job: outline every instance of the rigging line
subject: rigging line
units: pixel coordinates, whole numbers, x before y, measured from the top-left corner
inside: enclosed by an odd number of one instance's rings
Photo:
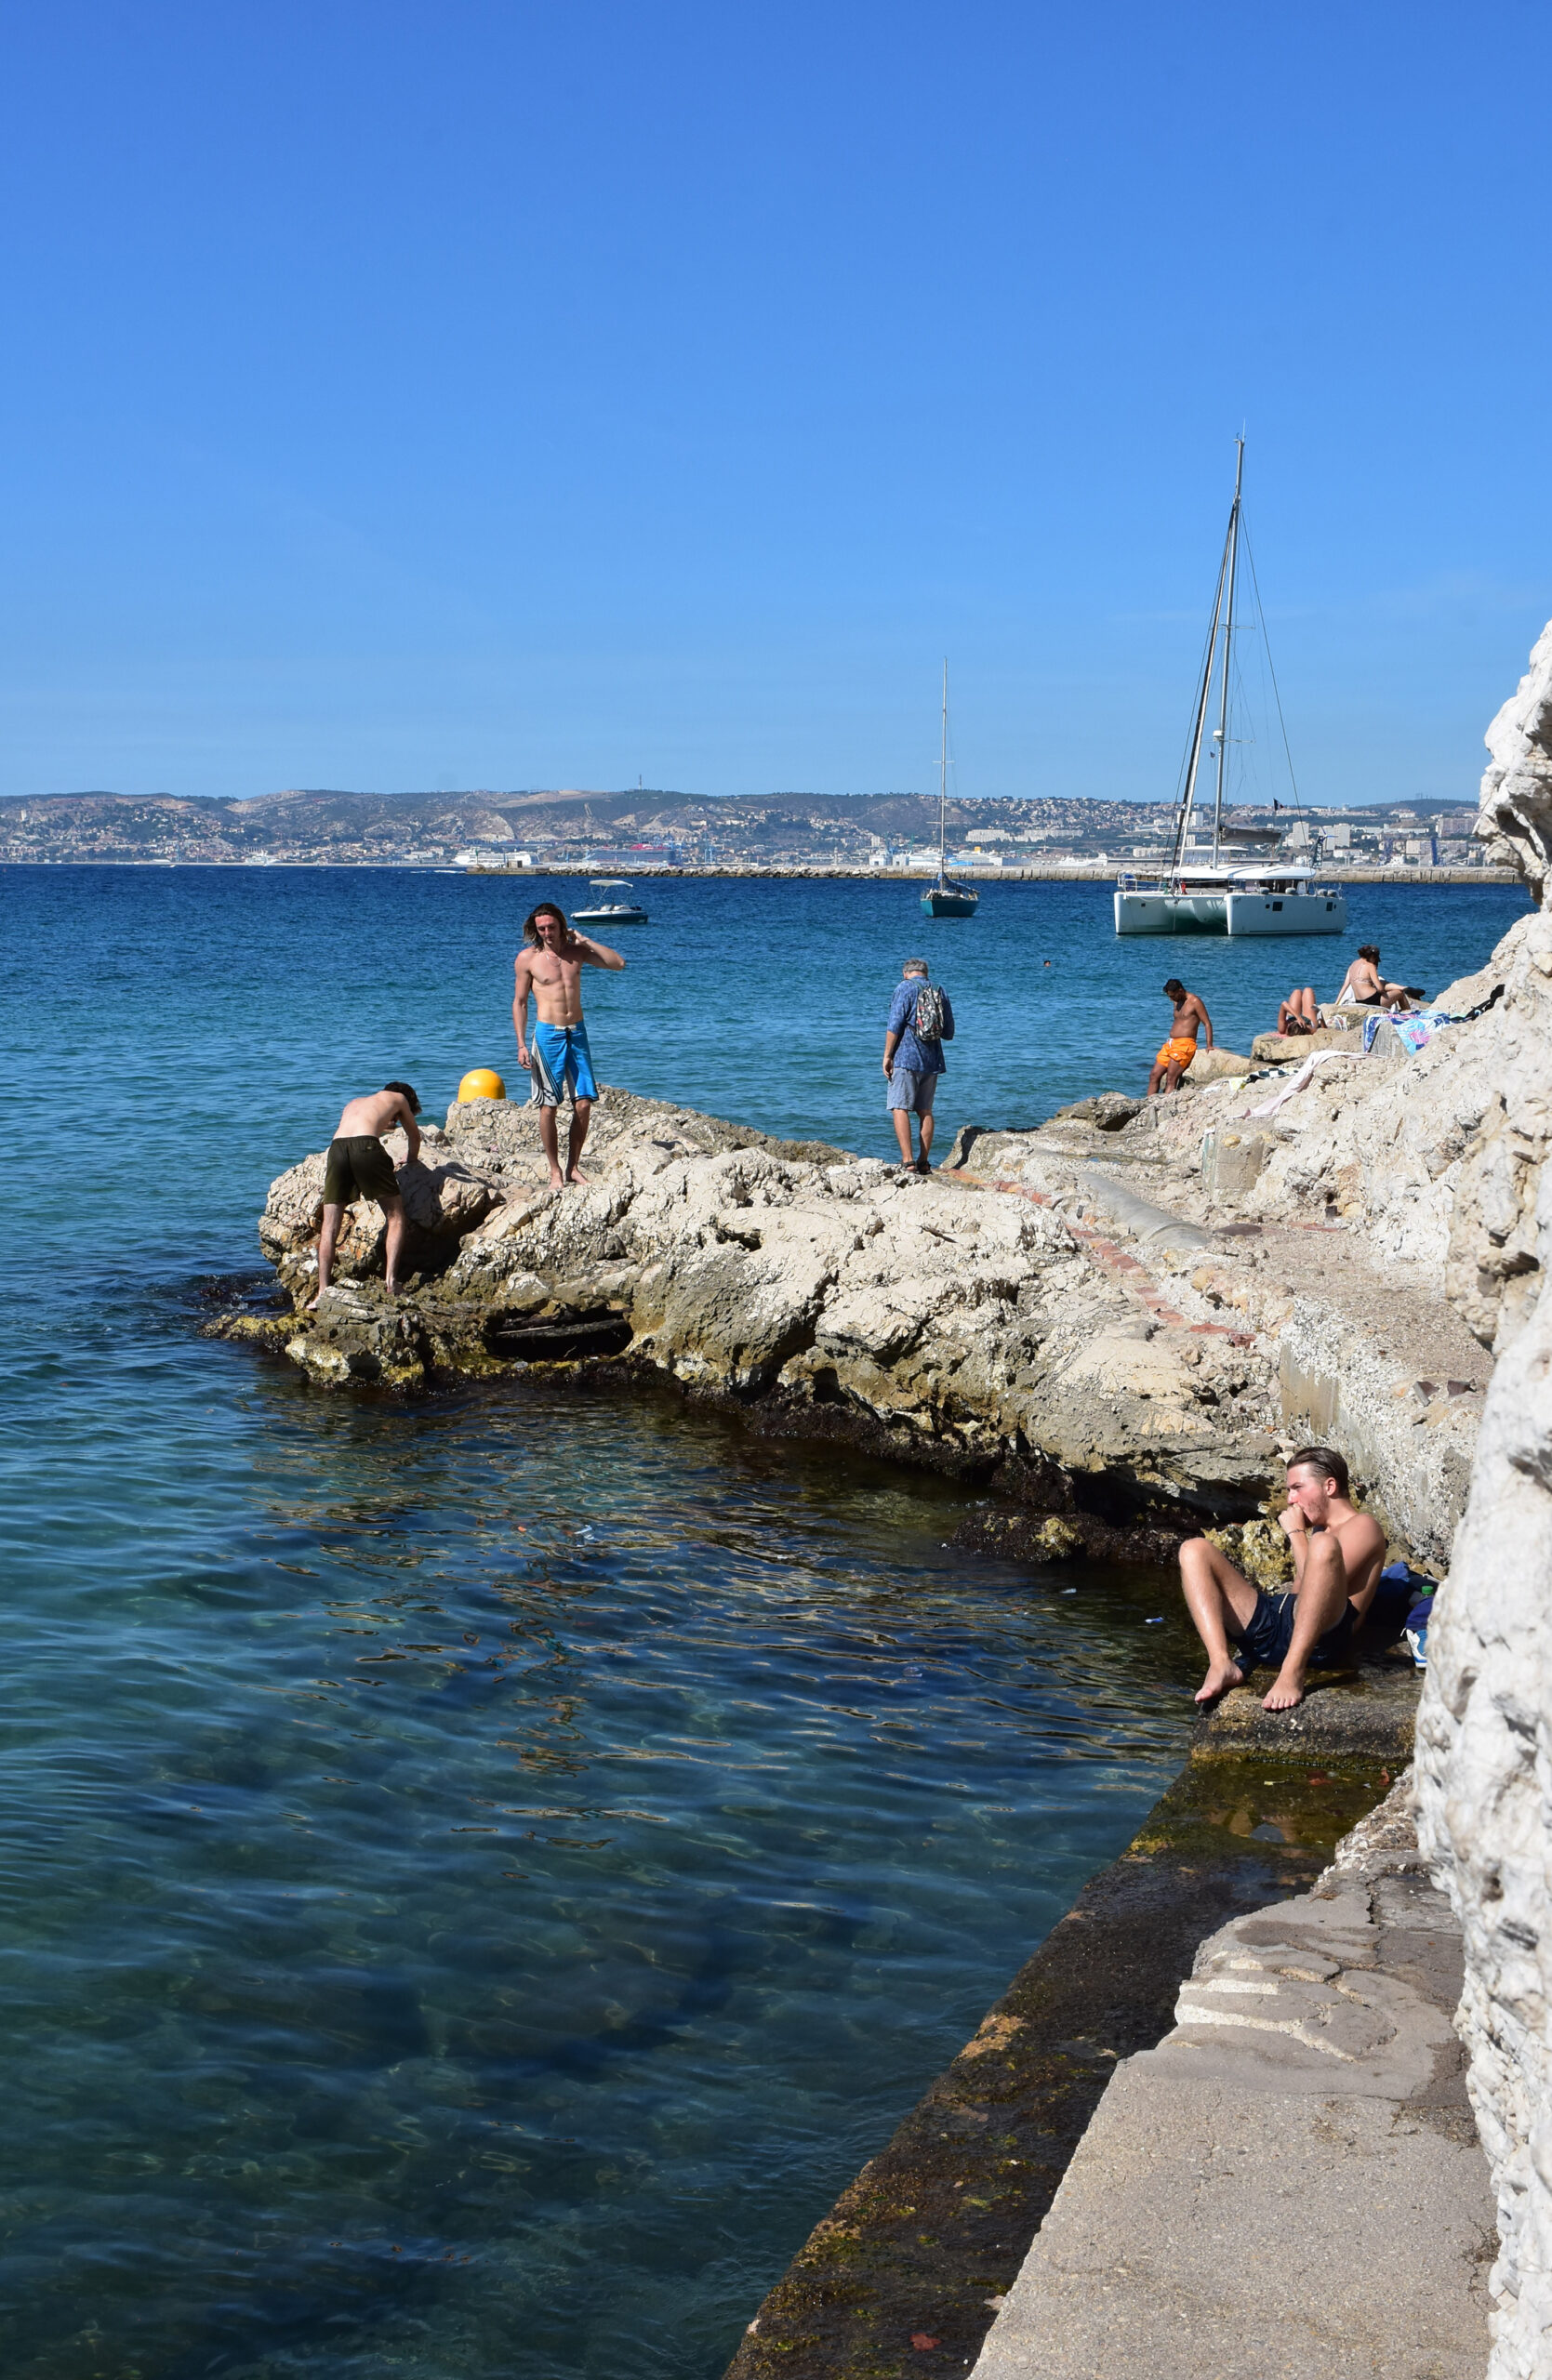
[[[1241,525],[1252,573],[1253,585],[1263,630],[1262,649],[1265,654],[1271,681],[1295,805],[1302,808],[1302,802],[1297,785],[1275,669],[1270,652],[1270,641],[1266,624],[1264,605],[1260,597],[1258,581],[1249,533],[1241,513]]]
[[[1254,732],[1255,722],[1254,715],[1249,686],[1239,660],[1236,656],[1234,663],[1235,710],[1240,718],[1245,721],[1250,732],[1231,736],[1229,742],[1236,747],[1255,747],[1259,740]],[[1235,633],[1244,633],[1243,629],[1237,627]]]
[[[1195,735],[1194,705],[1193,703],[1193,722],[1188,729],[1177,774],[1174,802],[1177,808],[1183,796],[1186,777]],[[1198,687],[1209,664],[1210,652],[1216,641],[1217,619],[1214,613],[1205,639],[1197,676]],[[1217,589],[1221,595],[1223,566],[1221,561]]]
[[[1195,707],[1193,703],[1193,721],[1187,732],[1177,773],[1174,806],[1177,808],[1182,799],[1195,735],[1194,715]],[[1217,622],[1215,608],[1204,642],[1196,680],[1199,689],[1204,673],[1208,667],[1211,649],[1215,642]],[[1220,598],[1222,587],[1223,563],[1221,559],[1217,586]]]
[[[1218,629],[1224,615],[1226,582],[1229,579],[1231,554],[1238,507],[1231,511],[1222,553],[1211,622],[1204,646],[1202,673],[1198,686],[1187,770],[1178,801],[1171,867],[1182,866],[1189,840],[1189,830],[1195,809],[1197,779],[1211,690]],[[1227,673],[1230,639],[1226,633],[1225,668]]]

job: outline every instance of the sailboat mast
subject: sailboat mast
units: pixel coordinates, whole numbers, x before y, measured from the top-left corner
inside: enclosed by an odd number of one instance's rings
[[[940,759],[940,821],[939,885],[944,884],[946,873],[946,783],[947,762],[948,673],[948,665],[945,657],[943,668],[943,683]]]
[[[1243,435],[1237,439],[1236,485],[1230,518],[1227,552],[1227,605],[1224,616],[1224,641],[1217,746],[1216,790],[1214,828],[1213,865],[1218,864],[1227,774],[1232,636],[1244,445]]]
[[[1184,866],[1195,800],[1201,749],[1228,560],[1228,546],[1227,537],[1215,593],[1213,615],[1198,692],[1186,786],[1177,820],[1175,846],[1171,866],[1176,870]]]

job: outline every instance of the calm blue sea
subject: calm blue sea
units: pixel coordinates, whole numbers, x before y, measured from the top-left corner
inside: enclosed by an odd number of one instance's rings
[[[1145,1572],[1028,1573],[948,1554],[958,1493],[860,1462],[768,1448],[665,1396],[626,1401],[522,1382],[410,1406],[322,1396],[286,1370],[196,1335],[212,1280],[255,1268],[254,1220],[272,1173],[327,1136],[344,1094],[404,1074],[436,1114],[470,1064],[511,1065],[511,960],[531,885],[396,873],[57,868],[0,870],[8,1083],[0,1483],[7,1520],[4,1842],[0,1917],[0,2367],[10,2380],[713,2380],[763,2291],[1094,1868],[1122,1845],[1179,1759],[1193,1668],[1163,1581]],[[1029,1121],[1103,1082],[1139,1088],[1168,1016],[1156,983],[1174,969],[1206,995],[1224,1039],[1242,1047],[1296,976],[1330,991],[1357,939],[1379,939],[1387,969],[1432,986],[1485,958],[1520,895],[1359,888],[1346,945],[1117,944],[1103,887],[990,887],[973,923],[923,925],[909,887],[654,883],[626,972],[591,988],[594,1049],[604,1078],[787,1132],[887,1151],[877,1055],[897,960],[925,951],[957,1005],[944,1123]]]

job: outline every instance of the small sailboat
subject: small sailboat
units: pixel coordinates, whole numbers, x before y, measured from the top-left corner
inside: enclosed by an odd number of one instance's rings
[[[946,875],[946,806],[948,713],[948,663],[944,662],[940,755],[939,865],[936,880],[921,895],[921,908],[927,917],[965,919],[975,916],[980,896],[975,889],[950,881]]]
[[[1236,856],[1249,859],[1256,843],[1277,845],[1280,829],[1235,821],[1229,809],[1230,690],[1237,672],[1230,641],[1249,624],[1235,620],[1244,447],[1242,435],[1238,443],[1235,486],[1169,861],[1155,877],[1123,871],[1112,897],[1117,935],[1202,932],[1244,935],[1340,934],[1346,930],[1346,903],[1339,888],[1316,886],[1314,869],[1267,854],[1257,866],[1228,866]],[[1200,765],[1215,676],[1218,681],[1217,725],[1212,735],[1215,773],[1210,856],[1190,857]],[[1259,623],[1266,650],[1265,614]]]
[[[648,913],[638,902],[630,898],[610,900],[606,896],[615,892],[631,893],[630,879],[618,878],[590,879],[590,892],[596,896],[591,906],[577,908],[572,912],[573,922],[616,926],[648,923]]]

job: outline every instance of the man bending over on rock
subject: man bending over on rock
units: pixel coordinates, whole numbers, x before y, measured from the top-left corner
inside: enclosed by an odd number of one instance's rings
[[[397,1295],[405,1222],[394,1168],[381,1143],[382,1134],[401,1125],[407,1136],[406,1164],[418,1157],[421,1142],[417,1120],[420,1104],[411,1085],[396,1081],[388,1083],[381,1091],[352,1100],[345,1106],[327,1154],[323,1196],[323,1223],[318,1250],[318,1289],[308,1309],[313,1311],[329,1287],[331,1271],[343,1210],[359,1197],[373,1200],[386,1218],[386,1285],[390,1295]]]
[[[1196,1055],[1199,1025],[1205,1027],[1207,1051],[1214,1049],[1214,1026],[1202,1001],[1177,979],[1171,978],[1161,987],[1174,1008],[1169,1037],[1159,1052],[1149,1078],[1148,1096],[1154,1095],[1161,1090],[1174,1092]]]
[[[538,1104],[540,1137],[553,1188],[588,1182],[578,1166],[597,1093],[582,1007],[580,975],[584,963],[619,972],[627,964],[621,954],[572,931],[556,904],[541,903],[524,923],[524,945],[516,957],[513,1015],[520,1064],[530,1070],[534,1087],[530,1104]],[[564,1174],[558,1155],[558,1106],[567,1086],[573,1092],[573,1113]],[[526,1031],[527,1003],[532,993],[537,1017],[531,1039]]]
[[[1209,1704],[1245,1680],[1257,1665],[1279,1666],[1278,1678],[1262,1701],[1267,1711],[1290,1711],[1303,1699],[1308,1669],[1346,1663],[1356,1632],[1369,1610],[1385,1559],[1386,1540],[1374,1519],[1356,1509],[1348,1498],[1348,1468],[1339,1452],[1308,1446],[1291,1458],[1285,1469],[1289,1502],[1278,1519],[1292,1546],[1294,1578],[1293,1589],[1267,1595],[1252,1584],[1215,1545],[1202,1536],[1185,1542],[1179,1551],[1182,1588],[1188,1611],[1208,1656],[1208,1672],[1194,1699]]]

